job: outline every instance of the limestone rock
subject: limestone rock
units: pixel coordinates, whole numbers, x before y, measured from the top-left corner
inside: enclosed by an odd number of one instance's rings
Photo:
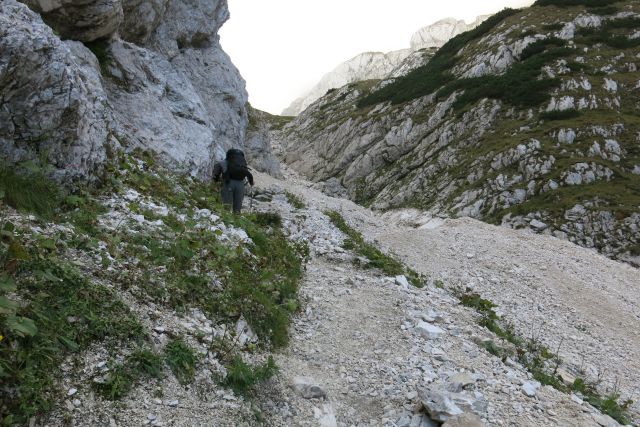
[[[423,321],[419,321],[415,328],[418,333],[427,339],[436,339],[442,336],[446,332],[438,327],[429,323]]]
[[[474,414],[470,413],[465,413],[463,414],[454,416],[450,418],[444,423],[442,427],[484,427],[485,425],[482,421],[480,417]]]
[[[123,20],[123,13],[121,0],[21,0],[35,11],[41,14],[46,23],[64,38],[86,42],[90,42],[98,39],[112,36],[118,29]]]
[[[463,393],[452,393],[440,390],[419,389],[419,394],[420,400],[432,419],[441,422],[446,422],[452,417],[466,413],[475,412],[482,412],[486,411],[486,403],[482,398],[478,399],[473,398]]]
[[[97,170],[106,159],[106,147],[109,142],[107,124],[108,119],[107,98],[100,83],[99,66],[92,53],[80,43],[69,41],[63,42],[46,26],[38,15],[14,0],[7,0],[0,3],[0,65],[0,91],[3,101],[0,111],[0,154],[11,164],[37,159],[46,156],[46,160],[56,168],[55,175],[60,179],[71,180],[83,177]]]
[[[522,386],[522,391],[525,395],[529,397],[533,397],[537,395],[537,391],[540,387],[541,386],[539,382],[535,381],[526,381]]]
[[[327,397],[326,391],[318,384],[317,384],[313,378],[298,376],[293,379],[290,385],[291,387],[297,394],[306,399],[323,398]]]
[[[430,55],[425,56],[424,49],[440,47],[453,37],[478,26],[488,16],[481,16],[468,25],[464,21],[447,18],[422,28],[411,36],[410,48],[385,53],[377,52],[368,52],[362,53],[339,65],[333,70],[322,77],[320,81],[308,92],[292,102],[290,106],[283,110],[282,115],[289,116],[295,116],[302,112],[316,100],[326,94],[328,90],[341,87],[350,83],[367,80],[401,76],[415,68],[424,64]]]

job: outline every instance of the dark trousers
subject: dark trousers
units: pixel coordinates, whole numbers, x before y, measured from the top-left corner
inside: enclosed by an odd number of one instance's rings
[[[221,194],[222,200],[225,205],[231,205],[234,213],[239,213],[241,212],[244,195],[245,188],[244,187],[244,182],[240,180],[234,180],[232,179],[228,181],[223,183],[221,190]]]

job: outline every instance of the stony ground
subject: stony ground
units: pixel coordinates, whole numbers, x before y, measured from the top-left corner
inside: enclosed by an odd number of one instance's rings
[[[143,382],[116,404],[97,397],[87,385],[108,360],[108,351],[100,346],[87,351],[82,362],[65,362],[62,391],[67,397],[42,425],[131,427],[142,425],[165,426],[350,426],[420,427],[443,426],[616,426],[616,422],[576,396],[537,383],[526,369],[510,357],[497,357],[486,350],[488,341],[505,344],[480,324],[477,311],[461,305],[453,290],[467,287],[497,304],[496,310],[523,337],[535,339],[561,355],[563,375],[598,380],[601,393],[619,392],[622,399],[640,400],[640,340],[638,336],[640,319],[637,270],[561,240],[484,224],[470,219],[443,220],[410,210],[380,215],[347,200],[328,197],[286,169],[284,181],[257,173],[254,199],[247,198],[246,209],[278,211],[291,238],[308,241],[311,255],[300,291],[301,309],[292,321],[290,345],[274,354],[280,372],[259,388],[257,397],[243,398],[214,382],[212,373],[222,370],[218,361],[207,354],[207,344],[188,339],[204,358],[193,384],[182,386],[169,374],[161,381]],[[402,277],[388,277],[379,271],[356,267],[357,255],[341,247],[345,237],[323,212],[337,211],[368,240],[396,256],[429,279],[422,290],[408,285]],[[185,317],[124,297],[126,303],[152,332],[155,345],[162,346],[172,333],[192,336],[213,331],[214,325],[196,310]],[[294,194],[304,201],[305,207],[294,208],[286,193]],[[636,425],[640,420],[639,405],[630,407]],[[266,354],[247,355],[254,362],[263,363]]]
[[[491,226],[470,219],[426,221],[414,212],[381,216],[345,200],[326,197],[311,185],[286,171],[287,178],[283,181],[260,175],[259,186],[280,193],[283,189],[305,199],[306,209],[294,210],[282,200],[279,210],[286,216],[299,218],[293,234],[307,235],[313,254],[301,292],[303,311],[294,321],[291,346],[276,356],[281,371],[262,391],[260,398],[268,425],[377,426],[436,426],[419,402],[435,394],[452,399],[466,412],[479,414],[479,418],[448,425],[570,426],[619,425],[575,395],[564,394],[548,386],[540,386],[523,367],[507,358],[505,362],[487,352],[481,343],[497,337],[477,324],[477,313],[461,305],[448,288],[466,286],[497,304],[497,312],[514,324],[519,335],[536,339],[561,355],[563,373],[599,380],[603,394],[615,391],[638,402],[640,312],[637,293],[632,290],[640,284],[638,270],[602,257],[596,253],[553,238]],[[429,276],[431,285],[421,289],[403,286],[400,281],[371,270],[361,270],[353,266],[353,255],[341,248],[342,235],[321,212],[336,210],[367,237],[400,257],[414,269]],[[437,330],[425,330],[425,323]]]

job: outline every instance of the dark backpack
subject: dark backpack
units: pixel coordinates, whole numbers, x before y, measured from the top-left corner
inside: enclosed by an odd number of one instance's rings
[[[225,180],[233,179],[234,180],[243,180],[248,175],[249,171],[245,157],[243,151],[236,149],[231,149],[227,151],[226,158],[227,167],[225,172],[223,176]]]

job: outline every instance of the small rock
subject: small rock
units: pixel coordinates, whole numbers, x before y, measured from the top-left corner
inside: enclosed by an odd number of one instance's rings
[[[82,404],[80,400],[78,399],[74,399],[73,401],[73,405],[76,407],[80,407]]]
[[[547,224],[535,219],[533,219],[532,221],[531,219],[530,226],[533,228],[538,231],[542,231],[546,229],[548,227]]]
[[[593,420],[601,426],[604,427],[616,427],[620,425],[619,423],[609,416],[605,414],[595,413],[593,413],[592,416]]]
[[[70,388],[68,391],[67,395],[70,396],[72,396],[76,394],[78,390],[75,388]]]
[[[482,421],[480,417],[474,414],[470,413],[465,413],[463,414],[457,415],[450,418],[444,423],[442,427],[485,427],[485,425]]]
[[[530,397],[534,397],[536,394],[539,387],[540,387],[540,383],[536,381],[526,381],[522,386],[522,391],[526,396]]]
[[[470,374],[465,372],[466,373],[459,373],[453,376],[448,379],[449,384],[447,388],[453,392],[458,392],[462,391],[466,387],[475,384],[475,380]]]
[[[290,385],[293,390],[302,397],[307,399],[318,398],[326,398],[326,391],[311,378],[307,377],[295,377]]]
[[[415,328],[421,335],[427,339],[434,339],[438,338],[446,332],[440,328],[436,326],[423,321],[419,321]]]
[[[403,288],[407,288],[409,287],[409,283],[407,279],[404,275],[399,275],[394,278],[395,283]]]

